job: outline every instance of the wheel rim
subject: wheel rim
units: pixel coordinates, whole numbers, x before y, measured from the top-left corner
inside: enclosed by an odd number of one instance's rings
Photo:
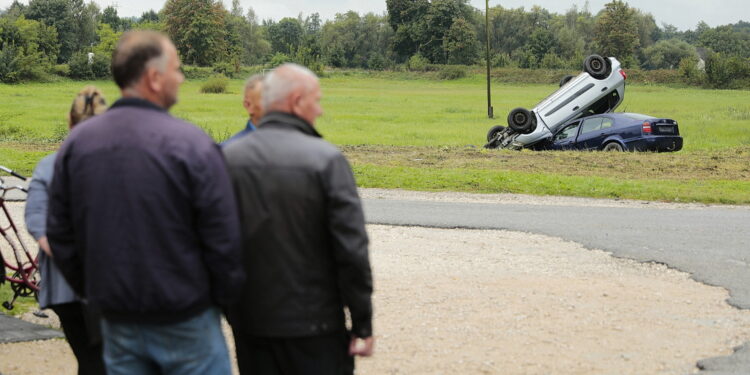
[[[525,114],[521,113],[516,113],[515,115],[514,113],[513,119],[515,124],[520,126],[524,125],[527,121],[527,118]]]
[[[602,62],[597,59],[593,59],[591,62],[591,66],[593,70],[598,71],[596,72],[601,71],[601,70],[603,66]]]

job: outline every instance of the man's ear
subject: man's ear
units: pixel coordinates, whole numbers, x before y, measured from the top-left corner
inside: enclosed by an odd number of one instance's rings
[[[146,80],[146,84],[151,92],[161,92],[162,86],[161,75],[156,68],[146,68],[146,72],[144,75]]]

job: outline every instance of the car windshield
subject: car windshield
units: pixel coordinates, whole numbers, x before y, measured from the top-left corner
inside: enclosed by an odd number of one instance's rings
[[[627,117],[635,120],[642,121],[647,120],[653,118],[652,116],[648,116],[640,114],[632,113],[623,113],[623,115]]]

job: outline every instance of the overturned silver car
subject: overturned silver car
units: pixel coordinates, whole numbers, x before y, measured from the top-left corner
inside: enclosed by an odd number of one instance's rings
[[[509,113],[507,120],[508,126],[494,126],[488,131],[486,148],[496,148],[519,149],[532,146],[538,143],[549,139],[562,125],[575,118],[614,111],[624,99],[626,74],[621,68],[620,62],[613,57],[605,58],[598,55],[591,55],[584,60],[583,72],[577,76],[567,76],[561,80],[560,88],[532,109],[516,108]]]

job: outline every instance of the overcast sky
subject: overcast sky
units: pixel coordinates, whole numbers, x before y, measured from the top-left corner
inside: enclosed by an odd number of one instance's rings
[[[628,3],[632,6],[654,15],[657,24],[667,23],[677,26],[680,30],[693,29],[701,20],[713,26],[735,23],[741,20],[750,21],[750,0],[629,0]],[[362,13],[370,12],[385,13],[385,0],[240,0],[244,9],[252,7],[260,18],[279,19],[288,16],[297,16],[300,12],[306,15],[317,12],[325,19],[331,19],[335,14],[352,10]],[[539,5],[555,13],[562,13],[575,4],[582,9],[586,0],[490,0],[490,7],[501,5],[506,8],[515,8],[523,6],[528,9],[535,4]],[[145,11],[152,8],[158,11],[164,4],[166,0],[94,0],[103,8],[109,5],[117,5],[119,16],[139,16]],[[608,0],[589,0],[589,10],[593,13],[598,12]],[[483,0],[470,0],[471,5],[484,10],[485,3]],[[7,8],[13,0],[0,0],[0,8]],[[227,7],[231,6],[231,0],[223,0]],[[21,1],[28,4],[28,0]]]

